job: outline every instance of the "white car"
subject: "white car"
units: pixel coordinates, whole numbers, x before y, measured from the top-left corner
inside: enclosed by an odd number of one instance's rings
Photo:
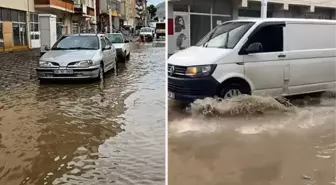
[[[83,79],[94,78],[103,80],[105,73],[113,68],[117,73],[116,51],[113,45],[103,34],[75,34],[73,35],[64,35],[50,48],[45,48],[47,52],[40,58],[39,64],[36,70],[38,78],[42,81],[54,79]]]
[[[206,97],[215,97],[229,98],[242,94],[281,97],[324,91],[335,90],[336,86],[336,39],[335,35],[336,27],[336,21],[330,20],[290,19],[283,18],[273,19],[266,19],[236,20],[223,23],[207,34],[196,45],[175,53],[168,60],[168,97],[182,101],[190,101]]]
[[[124,34],[118,33],[111,33],[107,34],[107,36],[112,43],[113,45],[116,49],[118,60],[122,62],[126,62],[130,57],[130,44],[129,40],[126,39],[123,35]]]
[[[148,27],[142,27],[140,30],[140,36],[141,40],[152,41],[153,41],[154,37],[154,32],[152,28]]]

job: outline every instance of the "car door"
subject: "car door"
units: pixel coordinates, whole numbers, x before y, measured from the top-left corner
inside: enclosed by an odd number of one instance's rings
[[[251,34],[249,38],[242,48],[240,52],[243,56],[243,63],[245,71],[245,75],[252,83],[254,87],[254,94],[265,95],[263,94],[274,96],[281,96],[288,93],[289,73],[290,68],[288,62],[282,58],[284,57],[283,50],[283,29],[286,23],[280,22],[282,23],[277,22],[271,23],[263,23],[256,28]],[[260,42],[261,46],[261,50],[251,53],[246,52],[251,44]]]
[[[129,40],[125,39],[127,38],[123,36],[125,50],[127,55],[128,54],[130,53],[130,45]]]
[[[109,66],[111,62],[110,58],[109,54],[110,56],[110,50],[106,49],[106,41],[104,37],[101,37],[100,40],[101,40],[101,44],[103,56],[102,58],[103,58],[104,67],[104,71],[108,71],[109,70]]]
[[[107,37],[104,37],[105,42],[107,46],[109,46],[110,49],[106,50],[107,58],[108,62],[109,61],[107,65],[107,69],[109,70],[113,68],[114,67],[115,59],[115,49],[111,42],[110,41]]]

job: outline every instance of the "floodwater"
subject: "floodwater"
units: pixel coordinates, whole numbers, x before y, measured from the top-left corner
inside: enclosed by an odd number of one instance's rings
[[[168,176],[169,185],[303,185],[329,185],[336,184],[335,165],[335,152],[336,148],[335,135],[335,110],[336,106],[334,93],[325,94],[296,97],[290,99],[291,106],[285,106],[269,97],[241,97],[231,100],[220,102],[212,99],[208,99],[195,102],[187,111],[175,101],[169,101]]]
[[[156,42],[144,45],[140,44],[133,45],[130,61],[125,64],[120,64],[117,77],[113,73],[108,73],[104,82],[87,82],[48,84],[32,84],[24,88],[15,90],[0,97],[0,185],[9,185],[79,184],[92,185],[116,184],[121,185],[159,185],[165,183],[165,79],[164,72],[165,52],[164,43]]]

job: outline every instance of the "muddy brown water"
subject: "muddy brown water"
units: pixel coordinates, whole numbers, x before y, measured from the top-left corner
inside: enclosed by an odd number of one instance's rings
[[[134,184],[155,185],[164,184],[165,180],[165,79],[164,75],[165,49],[158,43],[147,43],[146,45],[136,44],[133,48],[130,61],[125,65],[121,64],[117,78],[113,73],[107,74],[104,83],[94,82],[87,82],[47,84],[34,84],[8,92],[0,97],[0,185],[16,185],[23,184],[32,185],[55,184],[107,184],[130,185]]]
[[[188,112],[177,102],[169,100],[168,176],[169,185],[281,185],[327,185],[336,183],[335,166],[335,150],[336,146],[335,139],[335,102],[334,93],[330,95],[313,95],[291,98],[292,107],[286,107],[271,98],[265,97],[253,97],[220,103],[212,99],[195,102]]]

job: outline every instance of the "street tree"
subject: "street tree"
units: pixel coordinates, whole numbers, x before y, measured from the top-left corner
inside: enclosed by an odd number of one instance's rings
[[[149,13],[151,15],[151,19],[152,18],[156,16],[157,8],[153,5],[151,5],[147,7],[147,9]]]

